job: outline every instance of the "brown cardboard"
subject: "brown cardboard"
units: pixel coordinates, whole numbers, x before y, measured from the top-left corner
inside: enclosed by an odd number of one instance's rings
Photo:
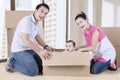
[[[67,76],[79,76],[83,75],[81,76],[86,75],[84,76],[88,75],[86,76],[90,75],[90,61],[93,55],[89,52],[79,52],[75,51],[77,52],[55,52],[51,53],[54,55],[50,58],[52,59],[46,60],[43,59],[43,67],[44,65],[43,69],[44,75],[52,75]]]
[[[115,46],[120,46],[120,36],[119,38],[120,34],[120,27],[102,27],[102,29],[105,33],[109,39],[113,44]]]
[[[43,74],[49,76],[47,75],[52,76],[54,76],[52,75],[57,76],[90,76],[90,66],[44,66],[43,69]]]
[[[11,49],[10,51],[11,47],[11,43],[13,38],[14,32],[18,23],[22,17],[23,17],[32,13],[34,12],[32,11],[5,11],[5,15],[6,19],[5,21],[6,23],[7,33],[8,47],[8,56],[12,55],[11,54]]]
[[[90,65],[90,61],[92,57],[92,56],[93,55],[88,52],[81,52],[75,51],[73,52],[53,52],[52,55],[51,59],[47,60],[44,60],[43,58],[43,65],[46,66],[78,66],[85,65],[89,66]]]
[[[15,28],[20,20],[21,18],[25,16],[33,13],[33,11],[7,11],[5,12],[6,18],[6,27],[9,28]]]
[[[13,38],[14,32],[16,28],[7,28],[7,35],[8,43],[10,46]]]

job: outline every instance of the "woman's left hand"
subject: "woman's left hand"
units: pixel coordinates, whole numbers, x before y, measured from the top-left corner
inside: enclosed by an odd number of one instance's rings
[[[81,49],[79,49],[76,51],[82,52]]]

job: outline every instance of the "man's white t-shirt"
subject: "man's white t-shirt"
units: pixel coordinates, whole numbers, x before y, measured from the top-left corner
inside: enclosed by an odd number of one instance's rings
[[[29,15],[21,19],[16,28],[16,30],[14,34],[13,40],[12,41],[11,52],[17,52],[31,49],[23,42],[21,35],[21,33],[25,33],[29,34],[29,40],[31,40],[33,42],[35,38],[36,35],[39,34],[40,34],[40,27],[39,22],[35,22],[35,20],[33,14]]]

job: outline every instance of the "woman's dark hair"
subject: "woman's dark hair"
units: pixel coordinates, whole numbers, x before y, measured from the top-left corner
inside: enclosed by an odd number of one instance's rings
[[[75,18],[76,21],[79,17],[84,19],[85,21],[87,18],[87,17],[85,13],[81,11]]]
[[[48,12],[50,10],[49,6],[45,3],[41,3],[36,6],[37,11],[41,6],[43,6],[48,9]]]
[[[66,43],[72,42],[73,46],[75,47],[76,44],[75,43],[73,40],[68,40]]]

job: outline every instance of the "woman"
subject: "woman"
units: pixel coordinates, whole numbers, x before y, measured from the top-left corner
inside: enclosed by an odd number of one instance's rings
[[[75,18],[76,23],[78,27],[79,28],[84,31],[84,36],[86,41],[86,45],[84,46],[80,46],[76,48],[77,50],[82,51],[92,51],[94,55],[93,60],[92,58],[91,63],[90,72],[93,74],[97,74],[102,72],[107,69],[112,70],[112,71],[117,70],[116,61],[115,62],[116,55],[116,51],[115,49],[107,37],[104,33],[99,27],[89,24],[88,21],[86,14],[84,12],[80,12]]]

